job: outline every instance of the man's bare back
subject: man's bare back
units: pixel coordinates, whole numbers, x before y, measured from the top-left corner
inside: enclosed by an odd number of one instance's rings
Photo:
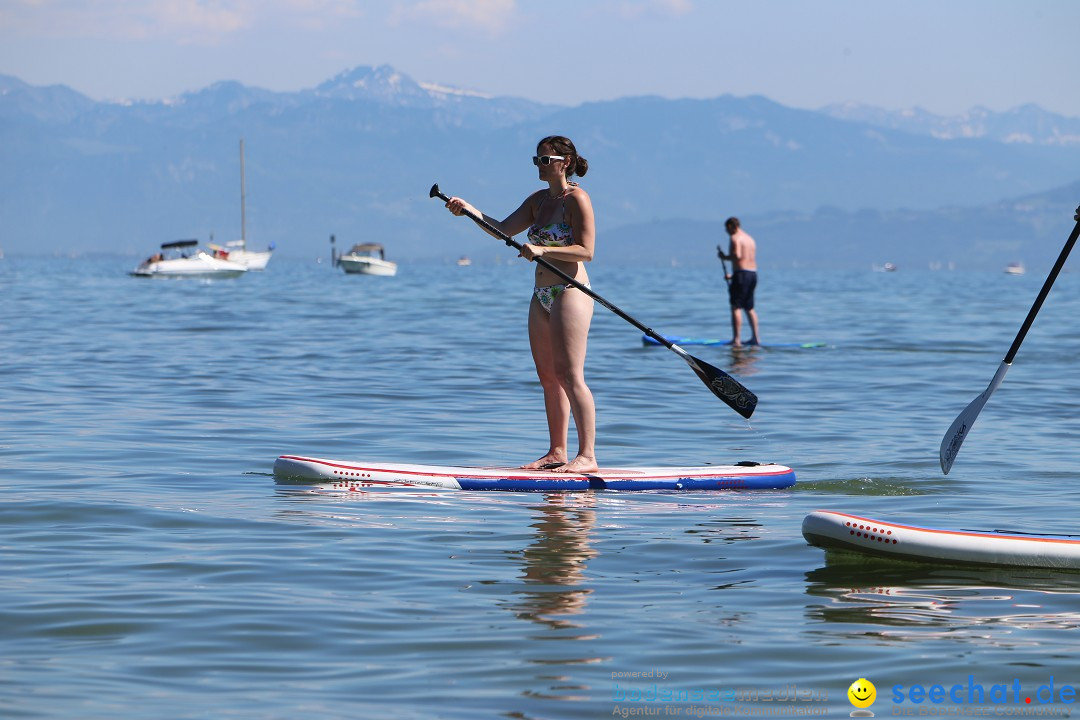
[[[753,238],[740,228],[730,237],[730,244],[729,255],[732,260],[734,270],[741,270],[756,271],[756,244]]]

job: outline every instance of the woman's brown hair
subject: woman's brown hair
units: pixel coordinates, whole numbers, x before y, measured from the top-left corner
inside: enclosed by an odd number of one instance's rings
[[[539,147],[545,144],[552,148],[554,153],[568,158],[565,174],[568,179],[573,175],[583,177],[588,171],[588,161],[579,155],[573,143],[569,138],[562,136],[548,136],[537,143],[537,152],[539,152]]]

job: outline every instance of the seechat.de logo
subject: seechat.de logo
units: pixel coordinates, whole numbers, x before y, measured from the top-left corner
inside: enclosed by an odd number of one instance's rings
[[[856,709],[850,713],[850,717],[874,717],[874,713],[868,709],[876,699],[876,688],[871,682],[864,678],[860,678],[849,686],[847,693],[849,701]]]

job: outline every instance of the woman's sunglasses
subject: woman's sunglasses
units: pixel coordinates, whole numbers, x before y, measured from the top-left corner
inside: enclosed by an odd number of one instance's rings
[[[547,155],[543,156],[533,156],[532,160],[534,165],[538,166],[541,165],[548,166],[554,161],[565,161],[567,158],[563,156],[553,155]]]

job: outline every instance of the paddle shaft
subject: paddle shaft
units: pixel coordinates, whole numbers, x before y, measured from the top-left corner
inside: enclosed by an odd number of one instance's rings
[[[646,326],[611,303],[588,287],[577,281],[566,273],[541,257],[534,257],[535,261],[558,276],[572,286],[584,292],[605,307],[643,332],[668,348],[673,348],[673,343]],[[520,252],[523,248],[522,244],[515,241],[508,235],[492,225],[492,224],[468,211],[463,211],[467,216],[479,225]],[[430,197],[438,197],[446,202],[450,202],[450,197],[441,192],[436,184],[431,191]]]
[[[948,474],[965,439],[986,402],[1003,381],[1020,346],[1080,234],[1080,206],[1075,217],[1077,222],[1011,346],[987,389],[973,400],[955,419],[943,438],[939,450],[940,465],[944,473]]]
[[[1011,364],[1018,350],[1050,290],[1067,259],[1080,234],[1080,221],[1077,222],[1052,269],[1043,285],[1035,302],[1031,308],[1024,322],[1004,359],[1005,364]],[[1076,211],[1080,214],[1080,208]]]

